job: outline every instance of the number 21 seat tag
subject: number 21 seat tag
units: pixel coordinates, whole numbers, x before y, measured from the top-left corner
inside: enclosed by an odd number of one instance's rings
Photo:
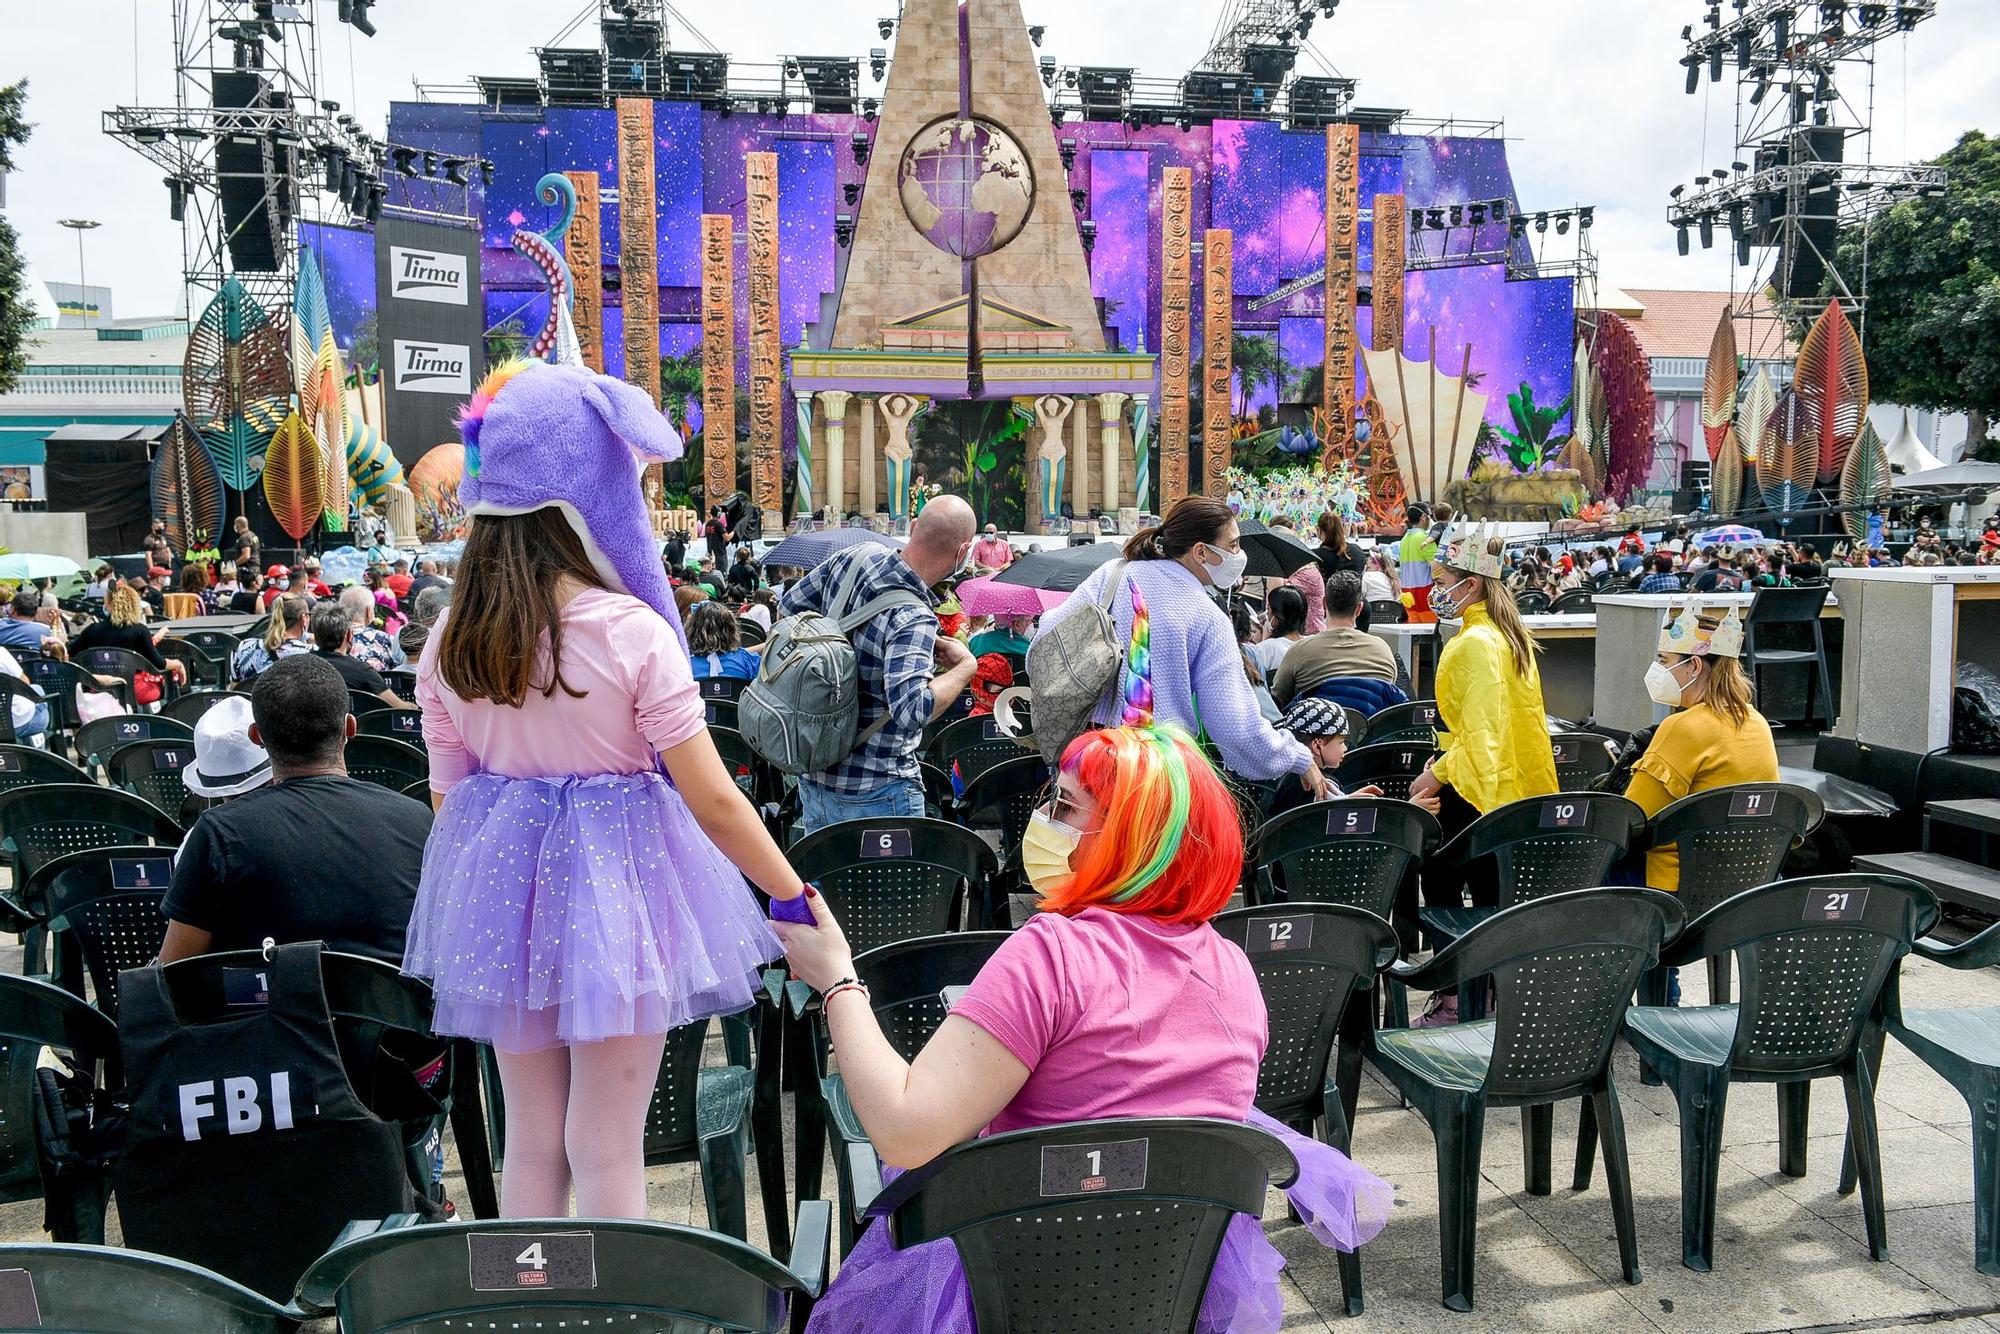
[[[1863,920],[1869,893],[1868,888],[1836,889],[1814,888],[1807,893],[1802,920],[1816,922],[1848,922]]]
[[[594,1253],[594,1233],[580,1231],[555,1233],[479,1232],[467,1234],[470,1287],[475,1291],[515,1291],[525,1289],[589,1289],[597,1287]]]
[[[1043,1147],[1040,1168],[1040,1193],[1044,1198],[1143,1189],[1147,1181],[1150,1140],[1142,1137],[1129,1140]]]

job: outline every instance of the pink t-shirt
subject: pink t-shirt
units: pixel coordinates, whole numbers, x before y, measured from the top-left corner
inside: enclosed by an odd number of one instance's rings
[[[992,1133],[1075,1120],[1112,1117],[1179,1116],[1243,1119],[1252,1104],[1267,1037],[1267,1011],[1254,973],[1243,951],[1206,925],[1167,925],[1149,917],[1090,908],[1070,918],[1039,913],[1002,945],[951,1011],[995,1037],[1031,1071],[1025,1085],[989,1126]]]
[[[655,752],[679,745],[703,729],[705,715],[685,652],[670,626],[645,603],[624,594],[588,588],[563,608],[562,675],[567,686],[587,693],[576,699],[559,688],[552,697],[531,689],[521,709],[456,696],[436,670],[444,623],[442,617],[429,635],[419,661],[416,694],[429,753],[431,789],[442,794],[470,773],[483,772],[514,778],[646,773],[656,770]]]

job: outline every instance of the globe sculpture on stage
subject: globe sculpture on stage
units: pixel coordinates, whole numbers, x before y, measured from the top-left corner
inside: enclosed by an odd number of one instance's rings
[[[914,136],[899,163],[898,186],[904,211],[915,229],[937,248],[964,259],[997,252],[1017,236],[1027,220],[1034,197],[1033,175],[1020,144],[1001,126],[981,118],[947,118],[928,125]]]

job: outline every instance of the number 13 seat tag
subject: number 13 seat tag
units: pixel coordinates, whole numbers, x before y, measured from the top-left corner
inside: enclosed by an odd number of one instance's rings
[[[470,1287],[475,1291],[591,1289],[598,1285],[594,1254],[594,1234],[584,1231],[552,1233],[478,1232],[467,1234]]]
[[[1142,1137],[1129,1140],[1043,1147],[1040,1170],[1040,1193],[1044,1198],[1143,1189],[1147,1181],[1150,1140]]]

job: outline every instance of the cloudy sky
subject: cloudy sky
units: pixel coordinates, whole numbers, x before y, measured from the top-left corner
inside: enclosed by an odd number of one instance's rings
[[[1420,115],[1504,121],[1521,201],[1528,209],[1594,202],[1603,281],[1620,286],[1726,287],[1727,246],[1681,259],[1663,219],[1667,189],[1729,158],[1734,119],[1729,86],[1685,96],[1679,30],[1704,12],[1699,0],[1345,0],[1336,17],[1313,28],[1313,43],[1336,72],[1359,79],[1361,104],[1407,108]],[[28,76],[35,134],[8,186],[8,216],[22,233],[29,262],[44,279],[76,279],[76,239],[55,220],[81,216],[103,222],[86,242],[89,280],[113,285],[118,315],[162,313],[177,301],[180,246],[157,169],[101,133],[101,111],[118,103],[157,105],[172,101],[169,0],[0,0],[0,84]],[[472,74],[531,74],[531,47],[553,44],[583,0],[379,0],[372,41],[332,24],[333,0],[318,0],[327,26],[322,94],[340,101],[379,136],[389,100],[413,97],[413,84],[466,84]],[[1940,17],[1879,48],[1874,117],[1877,161],[1913,161],[1942,151],[1967,127],[2000,134],[2000,5],[1993,0],[1940,0]],[[1222,0],[1022,0],[1028,22],[1047,25],[1046,52],[1064,64],[1133,65],[1144,75],[1177,78],[1207,46]],[[865,54],[895,0],[681,0],[680,7],[713,47],[755,64],[782,54]],[[704,44],[678,24],[669,39],[676,48]],[[1867,89],[1849,86],[1843,90],[1859,104]]]

